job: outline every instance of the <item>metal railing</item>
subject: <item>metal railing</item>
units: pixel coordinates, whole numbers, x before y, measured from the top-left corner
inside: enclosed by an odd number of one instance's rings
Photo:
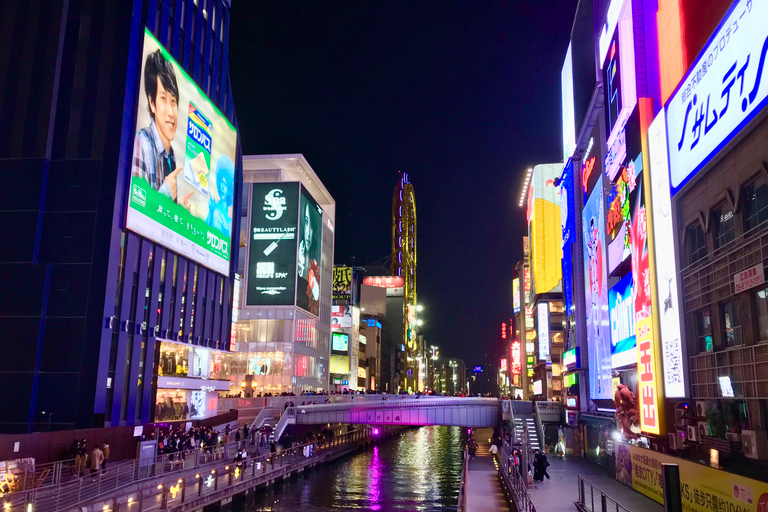
[[[245,462],[232,462],[237,449],[243,442],[197,450],[160,455],[146,466],[144,461],[135,460],[112,469],[97,472],[70,482],[43,489],[11,493],[2,499],[3,512],[52,512],[80,508],[83,504],[103,502],[110,510],[118,510],[117,504],[138,501],[138,512],[142,512],[146,500],[161,496],[161,508],[166,508],[169,502],[176,500],[184,504],[185,497],[190,498],[189,487],[193,486],[195,495],[199,497],[211,494],[223,486],[230,486],[255,479],[283,469],[286,465],[315,459],[327,450],[371,437],[372,428],[343,433],[328,440],[299,445],[273,453],[257,456]],[[312,457],[306,457],[303,449],[308,446],[313,446],[315,451]],[[150,489],[139,490],[144,482],[152,485]]]
[[[527,482],[527,468],[523,468],[524,475],[522,474],[520,468],[514,464],[514,460],[510,455],[506,444],[499,453],[499,468],[505,485],[512,496],[518,512],[536,512],[535,506],[528,491]]]
[[[469,448],[465,447],[463,453],[463,461],[460,485],[458,501],[458,512],[462,512],[466,511],[466,492],[469,468],[469,456],[468,449]]]
[[[450,398],[430,396],[425,395],[420,398],[412,398],[408,395],[382,395],[382,400],[373,401],[327,404],[297,405],[295,409],[310,412],[326,412],[367,409],[393,409],[415,407],[458,406],[464,406],[471,405],[491,407],[500,407],[498,398]]]
[[[574,503],[581,511],[588,512],[630,512],[626,508],[621,505],[615,500],[580,476],[578,476],[578,501]]]
[[[270,418],[274,418],[275,409],[269,406],[262,408],[258,415],[254,419],[249,428],[249,431],[253,432],[255,430],[261,427],[266,420]]]

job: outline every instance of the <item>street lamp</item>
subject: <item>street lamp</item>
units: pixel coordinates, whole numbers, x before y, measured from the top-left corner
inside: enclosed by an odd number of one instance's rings
[[[44,416],[48,415],[47,430],[48,431],[50,431],[52,415],[53,417],[54,413],[55,412],[49,412],[43,411],[40,413]]]

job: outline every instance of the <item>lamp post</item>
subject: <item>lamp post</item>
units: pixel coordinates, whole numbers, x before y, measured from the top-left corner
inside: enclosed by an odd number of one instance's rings
[[[51,421],[52,417],[54,414],[54,412],[50,412],[42,411],[41,414],[48,417],[47,426],[47,431],[50,431],[51,425]]]

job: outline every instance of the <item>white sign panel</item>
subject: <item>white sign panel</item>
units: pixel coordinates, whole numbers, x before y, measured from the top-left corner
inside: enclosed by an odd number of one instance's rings
[[[572,156],[576,146],[575,119],[575,112],[573,92],[573,78],[572,47],[569,43],[561,73],[561,92],[562,118],[564,161],[565,163]]]
[[[768,72],[765,68],[768,45],[768,0],[736,0],[733,5],[666,105],[669,157],[673,196],[751,120],[768,104]]]
[[[738,273],[734,275],[734,281],[735,293],[739,293],[764,283],[765,282],[764,269],[762,263],[759,264]]]
[[[542,302],[537,305],[538,321],[539,360],[544,361],[550,361],[549,330],[549,317],[548,302]]]
[[[674,231],[669,181],[669,171],[665,114],[663,109],[650,125],[648,135],[650,166],[651,193],[653,216],[654,242],[656,269],[656,286],[658,295],[662,356],[666,397],[685,397],[685,377],[684,373],[679,309],[680,305],[675,257],[669,254],[669,248],[674,238]]]
[[[533,391],[534,395],[541,395],[543,392],[543,385],[541,380],[538,380],[533,382]]]

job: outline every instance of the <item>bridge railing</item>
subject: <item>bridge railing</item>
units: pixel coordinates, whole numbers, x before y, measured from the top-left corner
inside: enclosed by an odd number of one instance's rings
[[[415,407],[458,406],[478,405],[490,407],[499,406],[499,400],[495,398],[451,398],[435,397],[413,398],[402,398],[397,395],[391,395],[391,398],[385,398],[379,401],[354,402],[350,403],[328,404],[296,405],[295,408],[300,415],[303,410],[307,412],[326,412],[354,410],[375,409],[393,409]]]
[[[578,476],[578,501],[575,503],[582,512],[629,512],[626,508],[621,505],[613,498],[609,496],[604,492],[580,476]]]
[[[536,509],[528,491],[527,482],[527,468],[521,468],[514,464],[514,460],[511,456],[508,445],[504,445],[499,453],[500,462],[499,466],[503,481],[513,498],[518,512],[536,512]]]

